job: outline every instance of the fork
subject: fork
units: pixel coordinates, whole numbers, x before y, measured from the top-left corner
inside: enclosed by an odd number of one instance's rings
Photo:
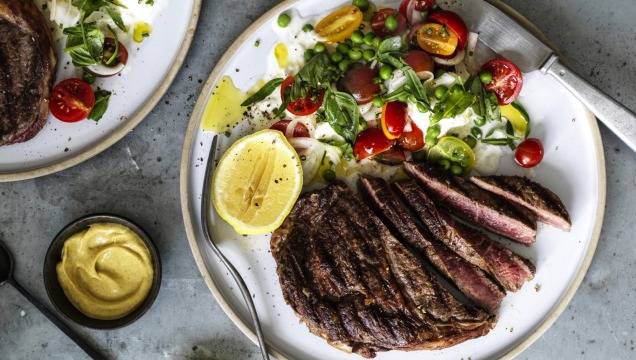
[[[213,164],[216,152],[218,137],[219,136],[215,135],[212,142],[206,166],[201,202],[201,221],[204,235],[212,250],[217,255],[228,270],[236,282],[245,301],[248,307],[255,329],[261,351],[263,360],[269,360],[269,356],[267,351],[262,329],[260,323],[250,292],[240,274],[232,264],[223,254],[212,239],[210,219],[211,183]]]

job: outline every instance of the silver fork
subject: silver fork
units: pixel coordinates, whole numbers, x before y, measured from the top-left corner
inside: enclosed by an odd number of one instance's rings
[[[255,329],[263,359],[269,360],[269,356],[267,351],[262,329],[258,317],[250,292],[240,274],[226,257],[221,252],[214,242],[211,236],[211,229],[209,212],[211,207],[211,182],[213,165],[219,136],[215,135],[212,142],[207,162],[201,201],[201,221],[204,235],[212,249],[226,267],[239,287],[241,293],[248,307]]]

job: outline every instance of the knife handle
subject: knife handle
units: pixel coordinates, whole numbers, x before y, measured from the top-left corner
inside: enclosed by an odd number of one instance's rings
[[[545,64],[540,71],[552,75],[576,97],[602,122],[626,144],[636,153],[636,114],[635,114],[592,85],[559,62],[557,57],[553,56]]]

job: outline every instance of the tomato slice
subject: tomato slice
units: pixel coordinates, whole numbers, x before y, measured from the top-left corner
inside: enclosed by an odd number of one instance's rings
[[[412,151],[417,151],[421,149],[425,146],[424,134],[422,130],[413,122],[411,122],[411,132],[403,132],[399,139],[397,141],[397,145],[405,150]]]
[[[378,128],[368,128],[360,132],[359,132],[354,143],[353,148],[354,155],[359,161],[369,157],[373,156],[388,150],[394,145],[394,141],[387,138],[382,130]]]
[[[406,104],[398,101],[392,101],[384,104],[382,108],[382,114],[381,125],[384,135],[389,139],[396,139],[401,136],[407,121],[407,109]]]
[[[427,72],[433,73],[434,69],[434,63],[430,55],[426,52],[419,50],[415,49],[410,51],[401,59],[408,64],[421,79],[427,77]]]
[[[358,29],[363,20],[363,12],[356,6],[345,6],[329,14],[317,24],[314,30],[319,36],[326,38],[327,42],[336,42],[344,40],[350,37],[353,32]]]
[[[371,21],[372,26],[373,30],[376,35],[381,37],[394,36],[400,35],[404,30],[406,26],[407,21],[404,16],[394,9],[390,8],[383,8],[376,13],[373,17]],[[386,19],[390,16],[394,16],[398,23],[397,27],[392,31],[387,29],[385,25]]]
[[[305,125],[301,122],[297,122],[293,130],[292,137],[296,138],[301,137],[310,137],[309,131]],[[280,120],[273,124],[269,129],[277,130],[281,132],[285,135],[287,134],[287,129],[292,120]]]
[[[52,114],[58,119],[65,122],[76,122],[85,118],[90,114],[95,102],[94,92],[88,83],[80,79],[75,78],[71,78],[62,81],[55,86],[51,93],[49,100],[49,108]]]
[[[419,46],[428,53],[445,56],[453,54],[458,46],[458,36],[453,32],[448,30],[447,26],[435,23],[427,23],[420,27],[417,34],[417,41]]]
[[[483,65],[480,69],[489,71],[492,75],[492,80],[484,85],[486,89],[495,91],[499,105],[506,105],[512,103],[517,97],[522,89],[523,81],[522,75],[519,69],[511,62],[502,58],[497,58],[491,60]]]
[[[458,40],[458,47],[460,50],[464,48],[467,42],[468,38],[468,30],[467,26],[460,16],[453,12],[445,10],[440,10],[434,12],[428,16],[427,21],[429,21],[443,25],[444,25],[452,32],[457,36]]]
[[[520,143],[515,152],[515,159],[517,163],[521,166],[525,168],[529,168],[533,167],[537,165],[542,161],[544,154],[544,149],[542,144],[540,140],[536,138],[528,138]]]
[[[319,109],[322,104],[325,91],[321,89],[318,94],[313,94],[310,91],[304,98],[294,101],[290,101],[286,109],[293,114],[299,116],[304,116],[309,115],[315,112]],[[281,99],[285,102],[285,92],[291,89],[294,77],[292,74],[285,79],[281,85]]]
[[[379,71],[377,67],[373,69],[366,65],[356,63],[349,68],[336,82],[336,86],[339,91],[347,92],[354,97],[358,104],[365,104],[372,101],[377,94],[381,92],[379,84],[374,83],[374,79],[379,76]]]

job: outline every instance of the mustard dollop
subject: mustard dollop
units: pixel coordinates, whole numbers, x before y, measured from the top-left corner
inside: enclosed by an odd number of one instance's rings
[[[56,269],[59,282],[66,296],[75,307],[87,316],[97,319],[108,320],[120,318],[130,313],[142,303],[151,289],[153,277],[153,264],[148,249],[137,234],[125,226],[113,223],[98,223],[90,225],[89,229],[73,235],[65,241],[62,252],[62,260],[57,265]]]

